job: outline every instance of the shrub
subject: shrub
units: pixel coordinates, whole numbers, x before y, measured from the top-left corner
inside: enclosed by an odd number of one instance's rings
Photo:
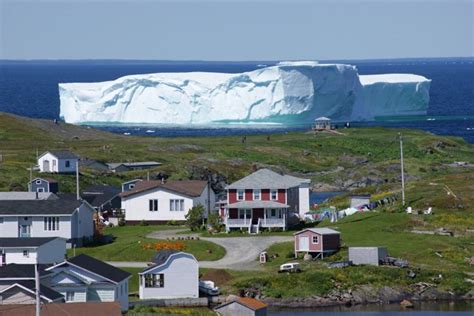
[[[204,217],[203,218],[205,209],[203,205],[199,204],[197,205],[192,207],[189,211],[187,215],[185,216],[186,220],[186,225],[193,231],[199,230],[202,226]]]
[[[148,224],[144,219],[140,221],[140,226],[148,226]]]
[[[218,213],[210,213],[208,217],[208,224],[214,232],[221,232],[224,227],[222,220]]]

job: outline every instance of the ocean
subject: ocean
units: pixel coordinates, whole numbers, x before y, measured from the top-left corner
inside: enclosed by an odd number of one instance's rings
[[[58,82],[90,82],[112,80],[125,75],[161,72],[178,72],[201,71],[234,73],[253,70],[266,65],[274,65],[276,61],[234,62],[217,62],[189,61],[183,62],[161,61],[80,60],[82,61],[0,61],[0,111],[34,118],[59,119],[59,103]],[[380,126],[417,128],[441,135],[452,135],[462,137],[469,142],[474,143],[474,58],[452,58],[450,59],[412,59],[360,61],[327,61],[353,64],[357,66],[360,74],[405,73],[412,73],[422,75],[432,80],[430,92],[430,104],[427,116],[399,120],[395,119],[372,122],[353,122],[352,126]],[[307,130],[310,126],[275,127],[255,126],[199,128],[190,128],[174,127],[166,128],[154,126],[125,126],[121,125],[103,126],[96,125],[95,127],[118,133],[140,135],[169,137],[184,136],[206,136],[268,134],[291,131]]]

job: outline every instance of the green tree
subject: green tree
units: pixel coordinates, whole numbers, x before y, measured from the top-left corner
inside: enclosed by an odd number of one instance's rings
[[[202,225],[205,210],[203,205],[199,204],[197,205],[192,207],[189,211],[185,217],[186,219],[186,224],[192,231],[199,230]]]
[[[223,225],[222,220],[219,214],[214,212],[212,213],[210,213],[208,217],[208,224],[214,232],[221,232],[222,228],[223,230]]]

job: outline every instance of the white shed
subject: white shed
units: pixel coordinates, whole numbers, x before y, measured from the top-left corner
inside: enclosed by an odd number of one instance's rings
[[[66,251],[66,239],[54,237],[40,237],[36,238],[0,238],[0,266],[13,263],[18,264],[34,264],[38,263],[45,264],[55,264],[61,262],[65,259]]]
[[[185,252],[181,252],[173,250],[161,250],[153,259],[153,265],[139,273],[139,295],[140,299],[163,299],[186,298],[195,298],[199,297],[199,267],[198,262],[193,255]]]
[[[71,152],[62,150],[64,151],[48,151],[39,156],[37,162],[39,169],[41,173],[72,173],[76,172],[76,165],[80,158]]]

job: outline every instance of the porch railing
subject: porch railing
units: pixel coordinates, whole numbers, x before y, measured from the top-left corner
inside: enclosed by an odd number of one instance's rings
[[[226,218],[226,226],[231,227],[248,227],[252,222],[252,218],[242,219],[236,219]]]

